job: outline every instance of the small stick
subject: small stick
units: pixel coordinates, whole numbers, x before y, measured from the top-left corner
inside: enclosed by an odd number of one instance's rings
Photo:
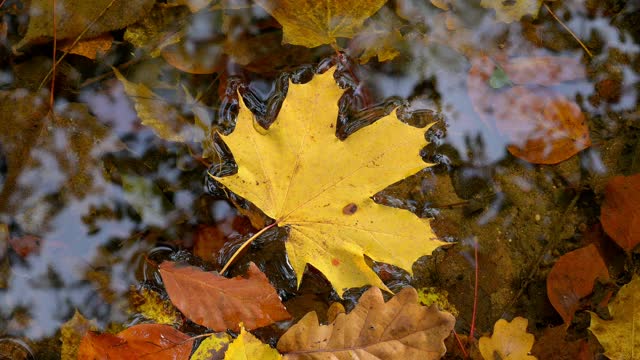
[[[564,29],[568,31],[573,37],[581,46],[589,56],[589,57],[593,57],[593,55],[583,42],[579,39],[573,31],[559,19],[546,3],[544,5],[545,7],[548,11],[554,18],[559,23],[564,27]]]
[[[43,79],[38,88],[39,89],[43,87],[45,82],[47,81],[52,74],[56,66],[60,64],[60,63],[69,53],[81,39],[84,35],[107,11],[115,2],[117,0],[112,0],[101,12],[96,18],[91,21],[76,38],[69,48],[65,51],[61,57],[56,61],[54,55],[54,61],[53,68],[47,74]],[[55,33],[54,29],[54,49],[55,51]],[[55,5],[54,7],[54,21],[55,19]],[[54,28],[55,30],[55,20],[54,22]]]

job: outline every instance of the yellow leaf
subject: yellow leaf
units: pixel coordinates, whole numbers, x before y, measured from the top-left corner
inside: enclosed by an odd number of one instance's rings
[[[114,73],[123,85],[126,93],[134,102],[135,109],[143,125],[150,127],[158,136],[166,140],[178,142],[195,141],[201,141],[204,137],[203,129],[190,123],[178,113],[179,112],[159,96],[154,93],[143,84],[138,84],[128,81],[117,69],[113,68]]]
[[[450,335],[455,323],[455,318],[449,313],[440,311],[435,307],[426,307],[418,304],[418,296],[415,289],[409,287],[402,290],[385,304],[381,291],[377,288],[371,288],[364,293],[353,310],[349,314],[339,313],[330,325],[319,325],[316,313],[312,312],[306,315],[280,338],[277,347],[288,359],[422,359],[440,359],[445,353],[444,339]]]
[[[597,338],[605,350],[605,354],[608,358],[613,360],[632,359],[638,359],[640,355],[640,335],[636,330],[640,325],[640,312],[637,304],[640,304],[640,280],[636,274],[631,281],[620,289],[615,298],[609,305],[609,310],[612,320],[602,320],[595,314],[591,312],[591,323],[589,329]]]
[[[543,0],[517,0],[513,1],[495,0],[482,0],[480,5],[485,8],[496,10],[496,20],[506,23],[509,23],[520,20],[524,15],[530,15],[535,19],[537,16]]]
[[[76,310],[73,317],[61,326],[61,360],[72,360],[77,359],[78,348],[81,342],[83,337],[87,331],[96,331],[98,328],[96,321],[86,319],[80,312]]]
[[[291,84],[277,119],[267,131],[257,131],[253,116],[242,100],[234,133],[222,137],[231,150],[239,168],[238,173],[227,177],[214,177],[232,191],[252,202],[279,225],[290,228],[286,247],[289,259],[296,273],[299,285],[307,262],[320,270],[341,294],[347,289],[371,284],[386,289],[383,283],[365,262],[364,253],[376,261],[393,264],[410,272],[414,260],[445,244],[436,238],[427,220],[418,218],[408,211],[379,205],[369,198],[387,186],[419,171],[426,166],[418,153],[425,144],[424,130],[399,122],[395,112],[356,132],[342,142],[335,136],[338,101],[343,92],[333,80],[333,69],[302,85]]]
[[[352,1],[330,0],[323,1],[309,0],[257,0],[257,3],[273,16],[283,27],[283,42],[312,48],[325,44],[334,44],[337,37],[352,38],[362,26],[364,20],[372,15],[385,4],[387,0],[374,0]]]
[[[268,345],[263,343],[250,333],[248,332],[241,325],[241,333],[229,346],[224,358],[226,360],[245,360],[249,359],[272,360],[282,359],[282,356],[274,349]]]
[[[133,311],[139,313],[148,319],[152,319],[155,323],[175,326],[182,324],[182,316],[168,299],[163,299],[161,295],[150,289],[143,287],[137,290],[134,288],[130,289],[129,298],[130,296],[130,303]]]
[[[498,320],[495,324],[493,334],[490,338],[485,336],[479,340],[479,346],[481,354],[485,360],[503,359],[504,360],[536,360],[535,356],[528,355],[534,343],[534,336],[526,332],[528,320],[521,317],[516,317],[510,322],[503,319]]]
[[[203,360],[218,359],[222,357],[221,354],[225,352],[229,345],[231,338],[228,334],[224,333],[215,333],[203,340],[195,351],[190,358],[190,360]]]

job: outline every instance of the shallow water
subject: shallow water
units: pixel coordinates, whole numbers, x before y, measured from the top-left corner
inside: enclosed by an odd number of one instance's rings
[[[59,328],[77,310],[103,327],[123,327],[140,320],[128,311],[129,289],[143,283],[162,287],[154,264],[177,256],[216,271],[254,228],[232,205],[244,202],[211,184],[207,170],[221,174],[234,170],[228,156],[201,158],[207,146],[197,141],[171,142],[141,123],[135,108],[109,66],[117,67],[129,81],[144,84],[174,111],[169,119],[185,118],[188,125],[203,110],[214,129],[230,132],[237,107],[236,88],[264,126],[275,118],[288,81],[306,83],[315,70],[339,62],[342,83],[352,87],[341,108],[342,138],[401,104],[402,119],[420,125],[438,121],[426,134],[431,143],[423,152],[425,161],[437,164],[375,195],[376,202],[408,209],[422,217],[433,217],[433,227],[440,238],[457,243],[416,261],[413,278],[398,268],[373,265],[393,291],[408,285],[446,289],[449,301],[458,311],[456,332],[470,332],[476,260],[472,248],[478,243],[479,288],[477,334],[488,333],[500,317],[526,316],[533,333],[564,323],[546,298],[545,277],[558,256],[592,242],[602,243],[613,282],[623,283],[631,277],[624,264],[638,266],[598,230],[599,212],[608,178],[640,172],[640,129],[638,113],[638,74],[640,70],[640,8],[633,2],[570,1],[549,3],[552,10],[592,53],[591,57],[543,5],[536,20],[528,15],[509,24],[496,21],[495,12],[470,1],[454,1],[447,12],[426,2],[405,0],[388,3],[370,22],[385,20],[399,30],[394,60],[358,63],[365,40],[339,39],[340,56],[329,46],[309,48],[281,44],[282,29],[261,7],[249,3],[191,13],[184,7],[168,8],[180,21],[162,26],[163,31],[184,31],[183,47],[207,50],[189,54],[195,62],[215,63],[211,74],[188,74],[169,64],[166,57],[150,57],[151,48],[135,47],[116,30],[111,48],[94,60],[69,54],[57,68],[53,117],[51,113],[48,86],[38,87],[51,67],[51,41],[21,48],[21,56],[11,50],[23,36],[29,20],[26,3],[8,0],[0,8],[0,270],[0,336],[25,342],[39,358],[57,358]],[[534,95],[554,99],[562,96],[583,114],[591,145],[556,164],[535,164],[508,151],[508,145],[522,146],[539,128],[530,123],[542,117]],[[297,291],[295,276],[284,255],[285,231],[268,233],[254,244],[240,262],[254,261],[266,273],[296,319],[311,309],[325,310],[337,297],[320,274],[311,270]],[[192,256],[202,227],[216,227],[227,242],[219,254],[201,260]],[[514,74],[517,61],[532,62],[546,58],[522,84],[491,87],[488,80],[496,81],[495,64]],[[564,130],[551,121],[541,141],[543,147]],[[275,326],[261,331],[260,338],[274,342],[283,330]],[[586,338],[585,321],[578,318],[571,329],[577,338]],[[354,304],[362,290],[352,290],[345,295],[347,307]],[[473,70],[490,64],[490,73],[475,76]],[[489,111],[480,110],[487,102],[497,107]],[[193,129],[178,122],[173,130]],[[523,92],[509,96],[508,92],[517,86]],[[583,138],[571,146],[584,146]]]

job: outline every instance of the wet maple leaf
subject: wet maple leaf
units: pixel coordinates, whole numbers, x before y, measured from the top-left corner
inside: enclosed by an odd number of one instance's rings
[[[385,4],[387,0],[344,1],[336,0],[319,1],[311,0],[257,0],[257,3],[273,16],[283,27],[283,42],[312,48],[325,44],[334,44],[337,37],[352,38],[362,26],[364,21],[372,15]]]
[[[381,291],[375,287],[369,289],[362,295],[354,309],[349,314],[339,313],[330,325],[319,325],[316,312],[310,312],[284,334],[278,342],[277,348],[288,359],[440,359],[445,353],[444,339],[449,336],[456,320],[450,313],[439,311],[435,306],[426,307],[419,304],[416,290],[409,287],[402,290],[385,304]]]
[[[498,320],[494,326],[494,331],[491,337],[482,337],[479,341],[479,345],[480,351],[484,359],[499,359],[522,360],[536,360],[535,356],[528,355],[534,343],[534,336],[526,332],[528,320],[521,317],[516,317],[510,322],[503,319]]]
[[[338,101],[343,92],[333,80],[333,69],[303,85],[291,84],[277,119],[267,131],[258,131],[250,111],[242,100],[234,133],[222,137],[231,150],[239,168],[238,174],[214,178],[237,194],[251,201],[280,226],[288,226],[289,234],[286,244],[287,254],[296,273],[299,285],[307,262],[320,270],[341,294],[345,289],[369,285],[387,288],[365,262],[364,254],[377,261],[393,264],[410,272],[414,259],[429,254],[444,243],[437,240],[427,220],[418,218],[409,211],[378,205],[370,197],[387,186],[417,172],[427,166],[421,159],[419,151],[425,145],[424,130],[399,122],[395,112],[356,132],[342,142],[335,135]]]
[[[246,278],[238,277],[230,279],[213,273],[203,271],[193,266],[176,267],[175,263],[166,261],[161,264],[159,268],[166,289],[173,304],[185,314],[191,321],[217,331],[224,331],[228,329],[239,330],[239,325],[242,321],[249,330],[269,325],[278,321],[289,319],[290,316],[281,302],[275,290],[266,277],[255,264],[251,263]]]
[[[596,337],[605,350],[605,356],[611,359],[637,359],[638,354],[640,354],[640,333],[635,330],[640,322],[640,312],[637,305],[640,304],[640,281],[635,274],[632,281],[622,287],[616,295],[613,301],[609,305],[609,312],[612,319],[607,321],[601,319],[595,314],[591,312],[591,323],[589,329]]]

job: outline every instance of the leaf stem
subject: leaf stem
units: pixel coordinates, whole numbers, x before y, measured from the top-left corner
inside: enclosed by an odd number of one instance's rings
[[[237,249],[231,257],[226,263],[220,272],[221,275],[225,273],[233,262],[246,247],[253,241],[265,232],[271,228],[277,225],[277,221],[265,227],[252,236],[243,244]]]

